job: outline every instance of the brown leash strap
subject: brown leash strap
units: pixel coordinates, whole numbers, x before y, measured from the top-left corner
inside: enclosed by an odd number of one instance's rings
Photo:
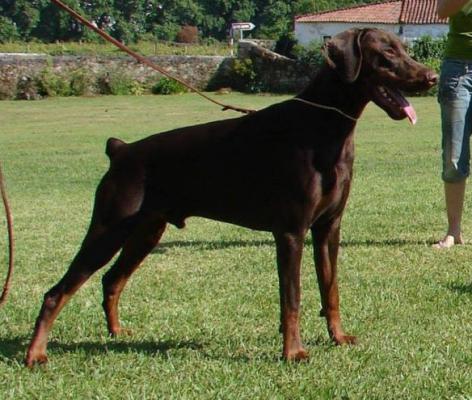
[[[12,217],[8,201],[2,172],[0,167],[0,187],[1,195],[6,215],[9,243],[9,263],[8,272],[0,299],[0,306],[2,306],[5,302],[10,289],[12,276],[13,276],[13,266],[14,248],[13,225]]]
[[[222,107],[223,111],[228,110],[233,110],[239,112],[248,114],[254,112],[255,110],[248,109],[225,104],[215,100],[201,92],[196,88],[180,78],[169,73],[146,58],[133,51],[98,27],[84,18],[79,14],[59,0],[50,0],[56,5],[67,12],[73,17],[94,31],[106,40],[131,56],[141,63],[146,65],[162,74],[163,75],[180,83],[195,93],[209,101]]]

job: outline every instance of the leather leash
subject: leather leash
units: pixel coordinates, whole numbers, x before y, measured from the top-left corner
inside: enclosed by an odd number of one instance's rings
[[[0,307],[5,303],[11,286],[11,282],[13,274],[14,245],[13,229],[13,225],[12,216],[8,201],[2,172],[0,167],[0,190],[3,203],[6,215],[8,235],[9,241],[9,263],[8,272],[0,299]]]

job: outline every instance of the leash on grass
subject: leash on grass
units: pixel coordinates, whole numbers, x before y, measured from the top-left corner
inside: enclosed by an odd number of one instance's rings
[[[139,62],[146,65],[167,77],[178,82],[186,87],[191,91],[211,102],[222,107],[222,111],[231,110],[247,114],[255,112],[255,110],[243,108],[222,103],[206,95],[193,86],[182,79],[174,75],[167,72],[163,69],[146,58],[133,51],[123,44],[89,21],[65,4],[58,0],[50,0],[55,4],[80,22],[94,31],[107,41],[111,43],[134,58]]]
[[[8,236],[9,244],[9,263],[8,272],[0,299],[0,306],[2,306],[6,301],[11,285],[11,281],[13,274],[14,243],[13,230],[13,222],[11,212],[8,201],[2,171],[0,166],[0,190],[3,203],[5,211],[7,223]]]

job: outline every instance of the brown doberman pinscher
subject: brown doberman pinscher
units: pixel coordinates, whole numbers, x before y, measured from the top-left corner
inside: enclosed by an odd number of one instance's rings
[[[354,343],[357,338],[345,334],[341,326],[336,272],[341,220],[350,189],[354,154],[353,137],[356,122],[369,101],[373,101],[395,120],[407,118],[414,123],[416,118],[415,112],[400,91],[424,91],[436,84],[438,75],[408,56],[402,43],[392,34],[376,29],[352,29],[335,36],[324,47],[326,61],[308,87],[296,97],[242,117],[183,128],[151,136],[130,144],[112,138],[107,141],[106,153],[110,159],[110,167],[97,188],[91,224],[80,249],[63,278],[45,295],[26,359],[27,366],[47,361],[46,351],[48,334],[56,317],[70,298],[92,274],[105,265],[121,248],[121,253],[113,266],[103,277],[103,305],[110,335],[118,335],[121,330],[118,315],[119,297],[127,281],[143,260],[157,245],[168,223],[183,229],[187,217],[198,216],[274,233],[280,287],[281,329],[283,336],[283,357],[288,360],[300,360],[308,357],[301,341],[299,327],[300,289],[300,265],[305,235],[311,230],[317,276],[321,295],[322,315],[326,317],[329,335],[336,344]]]

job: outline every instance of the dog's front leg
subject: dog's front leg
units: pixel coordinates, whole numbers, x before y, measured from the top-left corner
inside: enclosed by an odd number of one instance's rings
[[[339,297],[337,279],[337,260],[340,238],[340,219],[327,226],[312,227],[313,246],[316,271],[320,292],[322,308],[321,315],[326,317],[329,335],[334,342],[339,345],[344,344],[354,344],[356,341],[356,337],[347,335],[343,331],[341,323],[339,307]]]
[[[279,234],[274,234],[276,242],[278,271],[279,276],[281,315],[281,330],[283,334],[283,358],[287,360],[300,360],[305,359],[309,356],[303,347],[300,336],[299,320],[300,298],[300,267],[304,238],[304,234],[281,233]]]

